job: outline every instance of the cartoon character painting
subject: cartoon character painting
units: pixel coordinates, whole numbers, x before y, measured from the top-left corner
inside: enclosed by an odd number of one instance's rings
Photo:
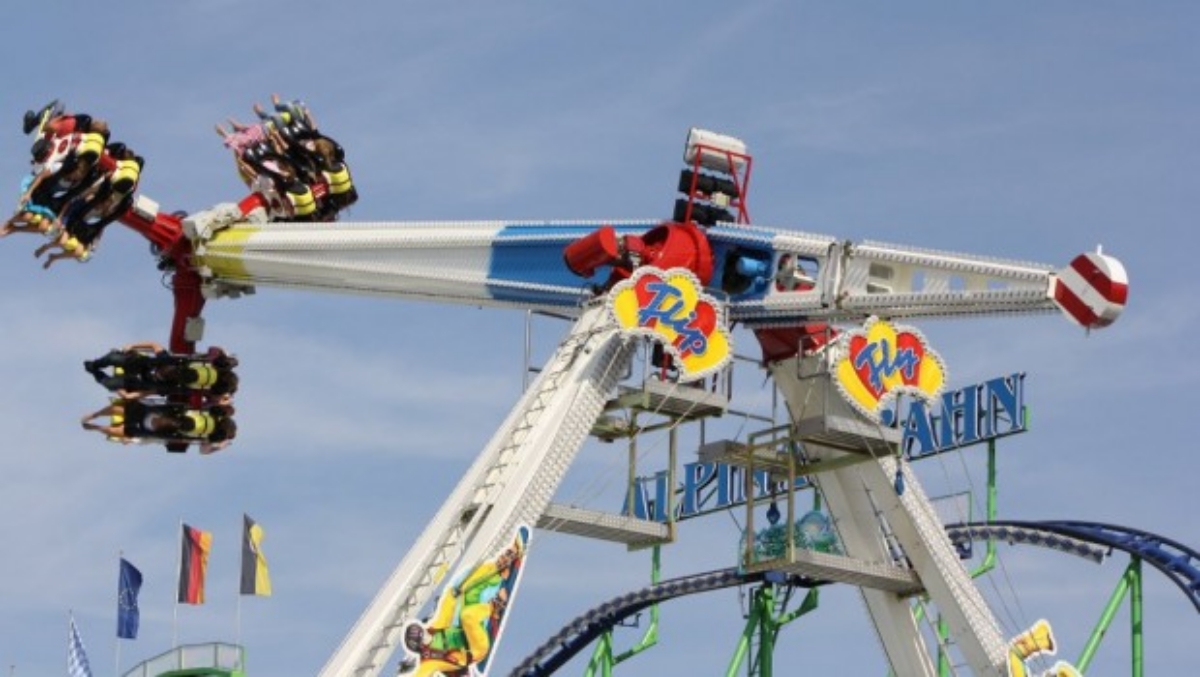
[[[1035,623],[1029,629],[1013,638],[1009,644],[1009,652],[1007,664],[1007,677],[1032,677],[1033,673],[1029,671],[1026,661],[1037,656],[1053,656],[1057,651],[1057,646],[1050,623],[1043,618]],[[1070,663],[1059,660],[1041,677],[1081,677],[1081,673]]]
[[[401,665],[401,674],[419,677],[483,677],[487,672],[490,658],[500,638],[508,608],[515,594],[520,578],[531,532],[529,526],[520,526],[510,543],[494,556],[484,560],[455,577],[444,589],[432,617],[425,621],[413,621],[406,625],[404,637],[406,656]]]

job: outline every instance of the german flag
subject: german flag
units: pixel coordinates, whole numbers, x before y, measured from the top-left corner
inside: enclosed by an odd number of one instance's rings
[[[180,575],[178,590],[178,603],[194,604],[204,604],[204,588],[208,554],[211,548],[212,534],[185,524],[182,527],[182,541]]]
[[[266,560],[261,549],[261,543],[264,537],[263,529],[252,518],[244,514],[244,521],[240,591],[242,595],[271,596],[271,584]]]

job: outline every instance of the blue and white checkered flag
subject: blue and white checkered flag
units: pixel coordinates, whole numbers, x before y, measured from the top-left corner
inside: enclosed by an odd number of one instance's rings
[[[84,646],[78,632],[73,616],[70,616],[67,656],[67,671],[68,677],[93,677]]]

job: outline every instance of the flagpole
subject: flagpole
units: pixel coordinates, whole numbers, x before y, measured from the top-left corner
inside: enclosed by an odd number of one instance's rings
[[[178,611],[179,605],[178,596],[178,583],[182,574],[183,561],[182,563],[183,550],[181,541],[178,549],[179,557],[177,564],[177,573],[176,577],[177,587],[174,597],[173,620],[173,641],[172,648],[178,648]],[[182,540],[184,522],[180,518],[177,534]]]
[[[240,646],[241,618],[241,570],[245,564],[239,561],[239,575],[238,580],[235,622],[235,644]],[[245,514],[243,520],[243,534],[242,538],[243,542],[243,547],[239,550],[244,550],[245,530]],[[244,558],[244,552],[241,553],[240,558]]]
[[[121,605],[122,603],[120,562],[123,560],[123,550],[118,550],[119,564],[118,587],[118,599],[117,603],[118,615],[118,630],[116,638],[115,657],[115,670],[114,677],[121,677],[120,664],[121,642],[120,623]]]
[[[240,645],[241,619],[240,620],[241,610],[241,602],[242,596],[239,589],[237,595],[235,626],[235,644]]]

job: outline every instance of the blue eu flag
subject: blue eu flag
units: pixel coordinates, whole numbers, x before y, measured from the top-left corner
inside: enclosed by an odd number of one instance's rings
[[[139,612],[137,599],[142,583],[142,574],[137,568],[125,559],[121,557],[120,564],[118,599],[117,634],[118,638],[136,639],[139,625]]]

